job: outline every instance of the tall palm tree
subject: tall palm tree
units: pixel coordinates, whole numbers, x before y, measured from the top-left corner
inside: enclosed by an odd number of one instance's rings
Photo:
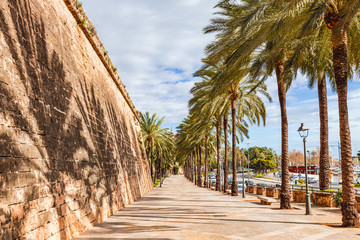
[[[164,117],[160,119],[159,120],[159,116],[155,113],[151,117],[149,112],[144,113],[146,114],[140,113],[140,115],[141,123],[140,123],[142,135],[144,137],[146,146],[147,148],[147,156],[149,156],[149,164],[151,172],[151,176],[154,182],[155,179],[152,160],[153,156],[153,149],[154,139],[158,133],[161,128],[161,125],[164,120]]]
[[[161,125],[164,121],[164,117],[160,118],[155,112],[151,117],[149,112],[144,113],[146,114],[140,113],[140,117],[141,123],[140,123],[142,135],[144,139],[145,144],[147,148],[147,156],[149,156],[149,164],[151,171],[151,175],[154,182],[160,176],[161,160],[162,154],[173,150],[171,150],[174,145],[173,141],[172,136],[168,130],[161,127]],[[157,150],[157,155],[156,157],[158,162],[156,166],[155,172],[154,173],[153,166],[153,162],[152,158],[153,158],[155,151],[153,150]],[[156,171],[156,176],[154,175]]]
[[[219,98],[215,98],[211,99],[210,96],[212,87],[210,84],[211,78],[215,73],[215,69],[209,68],[211,69],[203,69],[196,72],[194,76],[202,77],[203,81],[196,83],[194,87],[189,91],[194,95],[189,101],[190,113],[193,115],[200,116],[198,120],[200,123],[197,125],[202,126],[199,130],[203,130],[211,127],[215,127],[216,133],[217,165],[216,181],[216,185],[215,190],[220,192],[220,173],[221,163],[220,159],[221,141],[221,120],[222,116],[221,114],[223,107],[224,103],[223,99]]]
[[[242,47],[238,47],[230,62],[235,67],[237,62],[251,53],[263,43],[266,42],[269,47],[269,41],[276,39],[276,41],[272,43],[282,47],[276,47],[278,53],[280,49],[286,50],[282,53],[291,54],[291,47],[287,46],[288,41],[282,43],[281,39],[286,40],[294,39],[294,33],[300,32],[301,37],[311,36],[324,20],[331,33],[331,37],[333,61],[333,69],[338,97],[340,131],[342,166],[342,173],[345,178],[343,181],[343,201],[342,205],[343,223],[344,226],[353,226],[359,223],[354,194],[352,165],[351,154],[351,143],[348,119],[347,100],[347,84],[349,64],[348,60],[353,58],[357,60],[354,67],[359,68],[359,55],[358,47],[355,48],[355,53],[348,52],[348,38],[358,39],[350,42],[354,43],[358,41],[359,37],[359,32],[358,21],[360,2],[352,0],[298,1],[290,1],[282,0],[278,1],[264,0],[260,2],[256,1],[247,1],[243,4],[239,4],[235,7],[244,11],[231,11],[235,14],[242,14],[247,11],[246,17],[241,18],[238,22],[239,25],[245,26],[235,32],[242,34],[247,33],[246,40],[241,43]],[[277,73],[282,73],[283,61],[287,59],[281,58],[275,62]],[[292,28],[294,21],[297,26],[302,26],[302,29]],[[252,24],[262,31],[251,28]],[[222,4],[228,4],[230,1],[222,1]],[[226,28],[225,23],[221,27]],[[219,50],[215,53],[219,56]],[[272,32],[278,33],[274,36]],[[298,16],[304,13],[301,17]]]
[[[154,139],[155,152],[157,153],[155,168],[155,180],[160,179],[162,176],[162,172],[163,160],[168,161],[172,158],[173,154],[174,146],[173,136],[172,132],[168,131],[168,129],[162,128],[160,128],[158,132],[158,133]]]
[[[360,1],[356,0],[308,1],[302,0],[300,4],[288,1],[280,1],[284,4],[283,8],[302,14],[299,18],[298,24],[302,27],[299,38],[304,38],[313,36],[324,22],[331,33],[331,38],[327,41],[330,41],[332,46],[332,60],[333,72],[336,85],[336,90],[338,95],[339,121],[342,166],[343,186],[342,209],[341,207],[343,217],[342,221],[344,226],[356,226],[359,222],[358,213],[356,209],[356,205],[353,181],[353,174],[351,144],[350,130],[349,126],[347,102],[347,82],[350,75],[349,69],[353,66],[359,70],[359,59],[360,53],[358,45],[358,40],[360,36],[359,26],[360,8]]]
[[[343,217],[342,221],[344,226],[356,226],[359,222],[359,218],[356,206],[355,195],[353,181],[353,171],[352,160],[351,141],[348,115],[347,98],[348,67],[348,32],[350,25],[354,22],[357,26],[360,6],[360,1],[339,1],[327,1],[326,4],[321,4],[317,9],[313,7],[314,14],[320,14],[323,16],[314,16],[308,20],[310,21],[319,20],[323,17],[324,20],[332,34],[333,62],[333,67],[338,97],[340,138],[341,148],[341,156],[342,176],[343,180],[342,184],[343,192],[342,199],[343,199],[341,208]]]
[[[228,179],[228,171],[229,169],[227,156],[228,152],[228,148],[227,144],[228,144],[227,136],[227,132],[228,122],[227,114],[225,111],[223,118],[224,140],[224,192],[226,192],[226,189],[229,184]]]
[[[216,127],[217,133],[218,134],[221,125],[222,115],[225,121],[227,121],[227,115],[230,109],[231,110],[232,116],[232,148],[234,153],[236,148],[237,136],[237,130],[242,138],[243,133],[247,138],[247,122],[243,120],[244,115],[248,119],[250,123],[259,123],[261,117],[264,121],[266,114],[264,104],[256,94],[261,93],[270,98],[266,91],[266,87],[263,82],[253,81],[243,78],[248,74],[248,69],[245,68],[235,72],[231,77],[231,81],[224,82],[221,78],[217,78],[223,69],[223,63],[219,63],[215,65],[208,65],[206,59],[203,59],[204,66],[193,75],[196,76],[200,76],[205,78],[205,83],[209,83],[211,85],[205,84],[207,91],[209,86],[212,87],[210,91],[203,92],[199,91],[198,92],[194,91],[192,92],[197,94],[200,92],[204,97],[206,103],[216,107],[211,108],[216,110],[211,113],[218,119]],[[233,152],[232,162],[233,174],[232,191],[232,195],[238,195],[237,190],[236,173],[237,171],[235,155]],[[219,154],[220,150],[220,141],[218,141],[218,171],[217,175],[220,176],[220,158]],[[224,191],[227,185],[227,165],[224,168],[225,177],[224,184]],[[227,136],[227,123],[224,124],[224,135]],[[227,138],[224,142],[227,148]],[[239,114],[236,114],[237,107],[239,110]],[[199,97],[195,99],[199,102]],[[220,178],[216,180],[219,182]],[[251,95],[251,101],[249,101]]]
[[[320,126],[320,150],[319,163],[320,167],[319,180],[319,184],[320,190],[324,190],[330,188],[330,159],[329,161],[328,129],[327,92],[326,75],[328,77],[335,92],[335,85],[332,62],[331,46],[331,33],[327,30],[327,26],[324,24],[317,30],[317,34],[310,36],[306,36],[305,39],[295,40],[296,47],[291,57],[287,60],[286,67],[285,66],[287,72],[289,68],[296,73],[299,67],[302,73],[307,75],[309,79],[309,87],[313,88],[317,82],[318,91]]]
[[[248,125],[244,118],[244,116],[248,120],[250,124],[257,123],[255,124],[260,124],[260,119],[262,119],[264,124],[265,124],[266,113],[265,106],[258,93],[261,93],[265,96],[271,99],[267,93],[265,84],[254,81],[249,81],[249,79],[243,78],[240,74],[239,78],[234,81],[227,84],[221,83],[214,81],[214,83],[218,84],[222,84],[217,88],[215,88],[215,92],[216,91],[224,92],[220,89],[228,89],[228,97],[230,101],[231,110],[232,130],[232,163],[233,179],[231,187],[232,191],[231,192],[233,196],[238,195],[237,182],[236,149],[237,136],[237,132],[245,133],[247,137],[247,130],[243,127],[239,129],[239,125],[237,124],[237,120],[243,123],[243,126],[247,127]]]
[[[265,0],[263,1],[249,1],[238,4],[232,4],[231,1],[222,1],[217,5],[221,9],[220,14],[224,17],[220,18],[214,18],[209,26],[204,29],[204,33],[218,32],[217,36],[217,40],[207,46],[208,59],[213,62],[217,62],[225,58],[225,68],[222,74],[218,75],[218,79],[229,79],[230,76],[244,66],[244,62],[251,61],[251,74],[255,77],[262,75],[268,76],[275,70],[277,78],[279,100],[281,109],[282,155],[282,176],[281,208],[290,208],[289,178],[288,167],[288,136],[286,106],[286,92],[287,88],[285,79],[283,78],[284,50],[278,46],[286,46],[285,42],[281,39],[278,28],[270,28],[272,17],[264,18],[265,12],[261,13],[261,8],[265,8],[272,2]],[[273,41],[268,41],[269,37],[276,37]],[[266,71],[264,75],[264,67]],[[260,24],[264,21],[265,24]]]

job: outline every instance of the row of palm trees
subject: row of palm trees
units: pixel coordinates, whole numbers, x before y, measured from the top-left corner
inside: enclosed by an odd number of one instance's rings
[[[166,168],[173,164],[174,156],[174,138],[173,133],[166,128],[161,127],[165,117],[160,118],[155,112],[152,116],[149,112],[144,113],[146,114],[140,113],[140,118],[141,122],[140,124],[142,136],[142,142],[144,143],[147,157],[149,161],[150,170],[152,179],[154,183],[164,175],[162,169],[166,169]]]
[[[266,110],[259,93],[270,99],[266,91],[265,80],[275,72],[281,113],[281,154],[282,176],[280,208],[291,209],[289,183],[288,138],[288,125],[286,103],[286,93],[299,71],[307,76],[311,87],[317,83],[319,96],[320,130],[320,186],[322,190],[329,188],[328,125],[327,108],[326,77],[337,91],[338,97],[343,186],[342,205],[341,204],[343,226],[356,226],[359,222],[354,190],[351,143],[347,105],[347,80],[358,71],[360,60],[360,21],[360,0],[298,0],[294,1],[280,0],[222,0],[216,6],[219,10],[216,17],[211,20],[211,24],[204,29],[204,33],[216,33],[216,39],[205,48],[206,56],[203,60],[204,66],[193,75],[202,78],[202,82],[196,83],[191,92],[194,96],[189,102],[189,115],[179,127],[178,131],[177,158],[186,159],[185,167],[189,173],[195,166],[193,157],[197,156],[198,169],[201,163],[201,149],[205,147],[205,162],[207,147],[206,142],[215,130],[218,167],[216,189],[219,190],[220,162],[219,156],[220,144],[220,130],[223,125],[224,142],[227,146],[228,117],[231,117],[232,131],[232,156],[233,172],[232,195],[237,195],[235,150],[237,137],[247,137],[247,127],[251,124],[265,123]],[[227,173],[224,171],[224,179],[227,180]],[[192,179],[192,173],[186,176]]]

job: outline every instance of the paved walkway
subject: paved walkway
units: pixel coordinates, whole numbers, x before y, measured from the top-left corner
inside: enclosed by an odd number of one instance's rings
[[[302,239],[360,239],[360,229],[352,228],[343,229],[333,224],[341,222],[341,216],[338,209],[322,208],[313,208],[313,215],[309,216],[304,215],[304,205],[294,204],[294,210],[279,210],[277,204],[271,206],[261,205],[255,196],[248,195],[244,200],[240,196],[234,197],[206,189],[196,187],[182,176],[173,176],[166,179],[162,188],[156,188],[145,196],[116,214],[102,223],[97,225],[79,237],[79,239],[150,239],[154,240],[181,239]]]

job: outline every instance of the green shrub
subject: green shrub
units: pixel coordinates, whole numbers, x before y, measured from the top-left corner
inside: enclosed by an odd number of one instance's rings
[[[81,6],[82,8],[82,2],[78,0],[75,1],[76,7],[78,10]]]
[[[156,187],[157,187],[162,179],[163,178],[159,179],[155,182],[153,186]]]
[[[86,21],[84,18],[79,24],[80,25],[85,25]]]

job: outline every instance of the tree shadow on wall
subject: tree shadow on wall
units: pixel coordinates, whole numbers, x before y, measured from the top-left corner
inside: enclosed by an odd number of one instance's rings
[[[13,124],[12,129],[19,129],[31,139],[33,145],[41,155],[41,159],[33,159],[19,150],[15,144],[16,136],[8,136],[7,146],[5,146],[9,151],[10,155],[18,159],[17,163],[29,165],[30,171],[38,170],[42,173],[40,182],[45,181],[47,186],[42,189],[37,189],[37,193],[48,190],[54,201],[54,207],[58,213],[59,230],[66,227],[66,222],[59,217],[65,215],[60,206],[65,203],[65,180],[76,180],[82,177],[81,170],[73,159],[74,155],[80,147],[88,148],[85,140],[81,134],[83,121],[70,112],[70,102],[73,92],[72,84],[65,80],[65,72],[63,62],[59,55],[54,50],[50,55],[48,49],[44,21],[33,16],[29,2],[25,0],[7,2],[10,9],[10,16],[0,7],[0,27],[10,52],[22,85],[18,86],[3,82],[0,86],[0,92],[7,98],[2,98],[3,104],[1,109],[6,117],[11,119]],[[25,216],[21,220],[7,219],[8,225],[13,238],[19,237],[22,233],[22,228],[26,227],[26,219],[31,212],[29,204],[24,204],[23,209]],[[43,196],[31,194],[34,186],[29,186],[29,193],[22,199],[25,203]],[[28,102],[26,110],[21,102]],[[13,172],[18,170],[17,166],[12,166]],[[75,195],[72,197],[76,202],[79,196]],[[0,139],[6,140],[3,132]],[[62,238],[66,238],[66,233],[62,232]],[[11,21],[14,29],[10,25]],[[18,95],[19,91],[23,94]]]
[[[65,202],[65,180],[70,181],[80,180],[84,182],[81,189],[72,193],[66,192],[67,199],[76,203],[88,214],[91,202],[95,202],[97,207],[95,216],[101,217],[99,206],[103,197],[109,197],[109,203],[111,208],[124,205],[123,192],[128,191],[136,198],[140,197],[140,189],[139,182],[141,172],[137,162],[137,157],[131,154],[130,139],[136,140],[136,134],[133,129],[128,129],[123,115],[117,112],[112,104],[108,102],[101,102],[96,98],[94,86],[81,85],[82,98],[76,95],[70,82],[66,80],[66,73],[63,60],[57,52],[48,50],[45,28],[43,19],[34,17],[29,2],[25,0],[7,1],[10,8],[10,16],[0,7],[0,29],[9,48],[10,53],[20,79],[22,87],[11,85],[10,81],[5,82],[0,80],[1,105],[0,110],[6,117],[12,119],[13,128],[27,135],[41,156],[41,160],[30,157],[18,149],[16,144],[17,137],[13,130],[0,135],[4,149],[8,149],[8,154],[18,160],[11,170],[16,171],[25,164],[29,169],[42,172],[43,179],[47,184],[47,189],[54,200],[54,206],[57,212],[60,229],[65,228],[67,223],[59,217],[65,214],[60,208]],[[24,219],[12,221],[8,215],[7,223],[11,222],[10,230],[15,238],[19,236],[22,228],[26,222]],[[39,198],[41,189],[30,186],[28,195],[22,200],[26,202]],[[128,174],[130,189],[121,189],[121,181],[118,177],[121,169]],[[77,117],[70,109],[71,99],[74,99],[80,110],[82,118]],[[78,152],[85,150],[88,157],[81,159],[73,159]],[[25,219],[31,213],[30,206],[24,204]],[[89,131],[90,139],[85,137],[83,131]],[[116,192],[117,197],[113,199],[112,192]],[[26,98],[26,110],[24,106],[24,98]],[[62,238],[66,238],[64,231]],[[105,119],[107,115],[109,124]],[[69,209],[74,211],[79,209]]]
[[[140,172],[137,168],[136,161],[131,155],[131,148],[129,144],[132,140],[137,138],[129,135],[129,130],[121,113],[116,113],[114,106],[107,102],[101,102],[96,96],[96,91],[93,85],[89,87],[85,81],[80,84],[82,97],[75,96],[76,102],[86,126],[88,134],[91,140],[92,148],[88,150],[92,156],[88,161],[83,161],[81,167],[84,169],[88,169],[87,173],[88,175],[87,179],[93,179],[97,177],[96,188],[105,190],[102,197],[109,196],[110,207],[113,208],[115,204],[119,207],[124,206],[126,201],[123,196],[124,192],[130,193],[134,198],[140,197],[139,177],[135,174]],[[128,189],[126,183],[120,181],[126,181],[126,175],[122,179],[118,177],[126,172],[131,189]],[[105,178],[98,178],[99,170]],[[111,194],[116,191],[116,198]],[[93,184],[88,181],[87,184]],[[96,177],[89,177],[92,175]]]

